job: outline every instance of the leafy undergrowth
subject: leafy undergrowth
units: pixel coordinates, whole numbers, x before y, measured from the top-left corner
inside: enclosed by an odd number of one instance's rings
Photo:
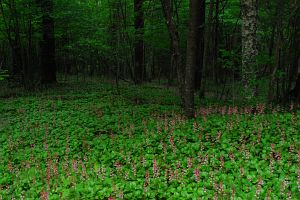
[[[251,108],[246,108],[211,106],[198,108],[196,120],[187,120],[179,114],[178,100],[174,91],[153,87],[134,88],[127,86],[120,87],[120,95],[117,94],[116,89],[109,84],[98,83],[75,90],[70,86],[65,89],[41,92],[36,96],[30,95],[0,100],[0,199],[148,199],[300,199],[300,111],[282,112],[279,107],[266,109],[263,105],[258,105],[254,115]]]

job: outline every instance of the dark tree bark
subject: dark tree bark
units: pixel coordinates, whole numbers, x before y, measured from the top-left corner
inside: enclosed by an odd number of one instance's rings
[[[292,42],[291,47],[289,53],[291,56],[291,65],[289,77],[289,83],[288,93],[287,97],[289,98],[296,99],[299,103],[300,101],[300,75],[299,71],[300,63],[300,14],[298,13],[299,14],[295,14],[291,20],[291,23],[293,27]]]
[[[219,48],[218,50],[219,42],[219,20],[220,4],[220,0],[216,0],[215,5],[215,18],[213,38],[214,39],[213,44],[213,57],[212,61],[213,73],[213,78],[216,82],[217,84],[218,80],[218,60]]]
[[[300,101],[300,75],[299,73],[296,81],[296,84],[293,90],[290,91],[289,96],[293,99],[298,101],[299,103]]]
[[[291,47],[289,51],[289,55],[291,55],[291,67],[289,71],[289,87],[287,88],[291,89],[293,85],[294,86],[296,78],[297,80],[299,62],[300,56],[300,14],[298,14],[293,17],[291,21],[292,29],[293,29],[291,41]]]
[[[274,39],[276,40],[275,44],[273,42],[272,47],[273,49],[275,45],[275,63],[275,64],[271,70],[271,72],[269,78],[268,98],[268,102],[270,102],[271,103],[274,99],[275,93],[275,89],[274,85],[275,85],[276,78],[275,76],[278,69],[280,69],[281,65],[281,61],[282,41],[282,11],[282,6],[281,1],[277,1],[277,5],[275,15],[275,20],[274,24],[275,28],[274,31]],[[269,53],[271,53],[270,50],[269,48]]]
[[[144,21],[143,2],[145,0],[134,0],[134,4],[135,22],[135,48],[134,46],[135,51],[135,55],[134,72],[134,80],[135,84],[139,84],[143,82],[145,74],[145,70],[144,51]]]
[[[214,24],[213,23],[213,13],[214,11],[213,0],[210,0],[208,14],[207,19],[207,23],[205,24],[204,37],[204,49],[203,58],[202,73],[200,91],[200,97],[204,97],[205,95],[205,84],[206,78],[208,73],[209,75],[209,70],[208,66],[213,66],[214,64],[213,58],[214,60],[212,45],[213,47],[213,39],[211,36],[214,34],[213,29]]]
[[[189,6],[190,10],[189,29],[187,43],[186,67],[185,80],[185,112],[186,116],[190,118],[194,117],[194,111],[195,113],[194,107],[195,77],[195,73],[198,62],[199,42],[199,35],[200,31],[199,26],[200,22],[199,21],[200,8],[201,8],[199,0],[190,0],[190,4]]]
[[[198,51],[197,56],[197,64],[195,76],[195,89],[199,90],[201,87],[202,76],[204,55],[204,46],[205,28],[205,15],[206,1],[204,0],[198,0],[200,1],[199,10],[197,14],[197,22],[199,22],[199,24],[197,24],[197,26],[199,30],[199,35],[197,38],[197,43],[199,43]]]
[[[172,0],[161,0],[164,16],[166,20],[168,31],[171,39],[172,47],[172,62],[177,72],[177,76],[179,92],[183,106],[184,104],[184,82],[185,72],[184,67],[182,61],[182,56],[180,50],[180,42],[179,33],[177,27],[173,18],[172,9],[173,11]]]
[[[42,12],[42,30],[43,38],[41,42],[40,41],[41,55],[41,83],[44,84],[49,84],[56,83],[56,73],[55,52],[55,47],[54,26],[54,20],[52,16],[53,12],[53,0],[41,0],[40,3],[41,8]]]

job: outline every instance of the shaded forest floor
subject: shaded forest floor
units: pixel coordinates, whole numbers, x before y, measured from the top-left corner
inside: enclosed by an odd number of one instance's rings
[[[197,109],[197,119],[187,120],[179,114],[181,111],[175,89],[167,89],[154,84],[141,87],[125,85],[119,88],[109,83],[90,82],[80,83],[75,81],[50,89],[33,93],[24,93],[16,90],[7,95],[2,95],[0,101],[0,199],[109,199],[192,199],[264,199],[268,197],[272,199],[300,199],[300,111],[296,109],[290,112],[285,112],[279,107],[271,108],[262,104],[257,105],[253,115],[253,107],[240,107],[220,105],[203,105]]]

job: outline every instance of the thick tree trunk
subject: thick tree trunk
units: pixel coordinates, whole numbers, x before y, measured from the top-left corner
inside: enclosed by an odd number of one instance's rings
[[[252,98],[255,93],[255,86],[253,83],[256,77],[255,72],[256,64],[256,60],[258,52],[257,47],[257,39],[256,35],[257,27],[257,0],[241,0],[242,23],[242,77],[244,86],[245,98]]]
[[[195,110],[194,109],[194,103],[195,81],[195,73],[198,62],[199,42],[199,35],[200,31],[199,24],[200,24],[199,17],[200,8],[201,8],[199,0],[190,0],[190,4],[189,6],[190,10],[189,29],[188,37],[187,42],[186,68],[185,79],[185,112],[186,116],[190,118],[194,117]]]
[[[145,70],[144,51],[144,21],[143,2],[145,0],[134,0],[134,4],[135,22],[135,48],[134,46],[135,51],[135,55],[134,72],[134,80],[135,84],[139,84],[143,82],[145,74]]]
[[[180,52],[180,40],[178,30],[173,18],[172,13],[172,4],[171,0],[161,0],[164,16],[166,20],[168,31],[171,39],[172,47],[172,54],[173,59],[174,67],[177,71],[178,86],[181,99],[183,106],[184,104],[184,82],[185,72],[184,67],[182,61],[182,56]]]
[[[40,44],[41,52],[41,83],[44,84],[49,84],[56,83],[56,73],[55,52],[55,47],[54,26],[54,20],[52,16],[53,12],[53,0],[42,0],[40,2],[42,13],[42,28],[43,38]]]

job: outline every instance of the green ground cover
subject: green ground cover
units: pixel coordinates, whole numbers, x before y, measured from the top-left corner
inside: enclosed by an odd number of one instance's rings
[[[180,115],[179,101],[174,91],[150,85],[142,87],[123,86],[118,89],[109,83],[71,84],[37,93],[0,99],[0,199],[152,199],[289,199],[300,199],[300,111],[283,112],[279,107],[271,108],[258,104],[254,115],[251,107],[242,107],[210,105],[199,106],[196,120],[188,120]]]

